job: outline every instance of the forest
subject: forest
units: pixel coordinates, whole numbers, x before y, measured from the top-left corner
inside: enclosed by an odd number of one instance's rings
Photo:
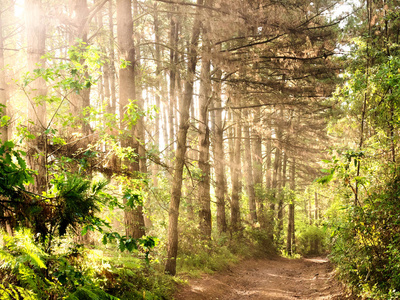
[[[400,299],[400,190],[399,145],[400,131],[400,1],[394,0],[70,0],[0,0],[0,299],[173,299],[177,288],[191,278],[220,271],[249,258],[266,259],[279,256],[295,261],[302,257],[328,257],[346,293],[359,299]]]

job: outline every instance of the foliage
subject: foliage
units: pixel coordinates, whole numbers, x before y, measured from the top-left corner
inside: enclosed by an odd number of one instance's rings
[[[399,105],[400,82],[399,69],[400,65],[398,40],[399,16],[396,1],[375,1],[367,3],[368,21],[358,16],[361,26],[362,34],[352,42],[352,50],[348,57],[349,67],[344,75],[345,83],[343,87],[339,88],[335,96],[343,113],[343,118],[333,122],[332,133],[337,136],[349,140],[348,145],[342,144],[326,170],[328,174],[320,182],[330,182],[336,188],[334,197],[336,202],[333,206],[337,212],[331,211],[332,241],[332,259],[337,265],[340,275],[356,292],[369,299],[398,299],[400,287],[399,272],[399,223],[398,219],[399,183],[398,155]],[[352,195],[355,201],[349,201]]]
[[[326,250],[326,234],[325,229],[314,225],[309,225],[311,226],[306,226],[303,230],[299,231],[297,237],[298,235],[296,250],[302,255],[306,256],[315,255],[319,255],[323,254]]]
[[[396,171],[394,177],[387,184],[376,189],[364,202],[364,206],[346,206],[344,215],[335,224],[334,240],[332,258],[338,265],[342,278],[358,290],[375,298],[376,299],[396,299],[399,295],[400,279],[399,243],[400,237],[399,217],[400,213],[398,203],[400,196],[400,177]],[[391,295],[388,297],[383,295]]]
[[[24,156],[25,152],[15,149],[15,144],[11,141],[7,141],[2,143],[0,147],[0,194],[6,197],[13,197],[18,195],[20,189],[24,189],[24,184],[31,183],[33,182],[33,171],[28,169],[25,161],[22,156]]]
[[[169,277],[158,274],[154,268],[138,260],[133,264],[126,260],[121,266],[115,258],[116,252],[110,253],[111,257],[106,257],[102,254],[94,255],[92,251],[81,247],[68,247],[64,240],[59,240],[60,246],[52,255],[47,254],[38,246],[34,243],[32,234],[26,230],[18,230],[14,236],[2,235],[6,245],[0,252],[0,285],[1,297],[8,300],[21,298],[26,299],[52,299],[56,298],[71,299],[109,299],[143,299],[143,295],[147,295],[145,299],[167,299],[174,287]],[[135,259],[130,255],[129,260]]]

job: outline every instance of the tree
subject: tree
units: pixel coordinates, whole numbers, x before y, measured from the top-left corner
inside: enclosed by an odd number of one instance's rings
[[[135,136],[135,127],[128,121],[130,101],[136,100],[135,77],[135,49],[133,39],[133,29],[132,8],[130,0],[117,0],[117,35],[120,54],[120,58],[125,62],[125,66],[120,68],[119,73],[119,85],[120,123],[121,129],[125,134],[121,140],[121,145],[126,148],[133,149],[133,157],[127,158],[128,170],[130,174],[128,178],[131,176],[135,177],[139,176],[140,167],[139,162],[140,158],[139,149],[139,136]],[[142,205],[140,202],[133,202],[127,207],[125,213],[126,235],[130,237],[139,238],[145,234],[144,227],[144,219]],[[124,198],[125,204],[129,203],[127,198],[130,194],[128,190]]]
[[[203,28],[202,32],[203,40],[202,58],[200,87],[199,106],[199,165],[201,176],[199,184],[199,201],[200,207],[199,211],[200,227],[201,232],[204,236],[204,238],[210,240],[211,236],[212,223],[210,201],[211,201],[210,190],[210,139],[209,118],[209,107],[212,100],[211,74],[210,70],[211,66],[210,52],[211,52],[210,42],[207,37],[208,31],[211,30],[209,23],[205,21],[203,24]],[[204,5],[209,6],[209,1],[205,0]],[[211,17],[207,14],[208,17]]]
[[[221,100],[221,85],[222,70],[218,70],[216,73],[216,79],[214,83],[213,94],[214,101],[212,103],[214,106],[214,118],[213,131],[214,141],[213,146],[214,158],[215,180],[215,186],[217,202],[217,225],[219,232],[226,232],[227,228],[226,220],[225,201],[225,195],[227,190],[226,185],[226,174],[225,176],[226,165],[224,155],[224,147],[223,143],[224,135],[224,124],[222,119]]]
[[[295,183],[296,161],[294,157],[291,162],[290,173],[290,188],[291,192],[289,201],[288,220],[287,237],[286,250],[289,256],[293,255],[295,248],[294,250],[295,240],[295,220],[294,216],[295,210],[295,198],[294,200],[295,188],[296,188]]]
[[[35,136],[34,140],[29,142],[28,161],[32,169],[37,171],[35,178],[35,192],[41,194],[47,190],[47,172],[46,168],[47,160],[47,153],[46,149],[47,143],[47,139],[45,131],[47,129],[46,106],[44,99],[47,93],[45,80],[41,77],[37,77],[30,85],[30,89],[27,94],[28,116],[29,123],[28,128],[29,132]],[[43,10],[41,0],[26,0],[25,3],[26,18],[25,22],[27,38],[27,50],[28,68],[29,72],[33,74],[38,68],[45,68],[45,59],[43,58],[45,54],[46,30],[43,14]]]
[[[179,128],[177,140],[177,146],[173,174],[173,179],[171,191],[171,198],[169,208],[168,239],[168,243],[167,260],[165,268],[165,272],[175,276],[176,270],[176,261],[178,249],[178,227],[179,207],[181,195],[183,169],[184,165],[186,149],[186,141],[189,124],[189,112],[192,101],[194,77],[198,56],[198,47],[201,24],[200,16],[196,13],[193,26],[189,51],[188,56],[187,69],[184,94],[180,101],[179,106],[180,110],[179,113],[180,117],[179,124]],[[197,0],[197,5],[203,5],[203,0]],[[200,9],[197,9],[198,14]]]
[[[8,140],[8,130],[7,113],[7,89],[5,75],[4,50],[3,25],[3,16],[4,12],[0,14],[0,105],[1,109],[0,118],[1,122],[0,127],[0,140],[4,142],[4,141]]]

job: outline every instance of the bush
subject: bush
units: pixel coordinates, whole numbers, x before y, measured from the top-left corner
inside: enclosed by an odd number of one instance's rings
[[[302,231],[298,235],[297,242],[298,242],[297,246],[297,250],[301,255],[305,256],[316,255],[320,255],[326,251],[326,244],[325,242],[326,238],[326,234],[323,228],[312,225],[313,226],[308,226]]]
[[[344,215],[337,221],[333,239],[333,246],[331,258],[337,265],[341,278],[357,292],[368,298],[375,299],[399,299],[400,295],[400,209],[400,176],[396,176],[392,181],[379,188],[366,199],[363,206],[356,206],[350,205],[346,207]]]
[[[159,273],[143,259],[139,259],[130,253],[122,261],[115,256],[122,256],[120,252],[112,252],[109,259],[103,255],[95,255],[96,251],[103,253],[103,251],[86,249],[82,247],[69,247],[60,243],[59,249],[53,249],[52,254],[46,253],[34,243],[32,234],[27,230],[16,231],[15,236],[3,236],[6,246],[0,250],[0,299],[4,300],[21,299],[33,299],[37,300],[56,299],[96,299],[100,300],[121,299],[170,299],[174,286],[171,277]]]

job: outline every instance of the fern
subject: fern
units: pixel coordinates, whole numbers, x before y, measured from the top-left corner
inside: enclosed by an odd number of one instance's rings
[[[32,235],[27,229],[24,229],[16,231],[15,236],[4,235],[3,238],[6,244],[4,249],[0,250],[0,267],[5,273],[10,272],[18,285],[8,291],[12,292],[11,297],[18,299],[17,296],[24,291],[31,291],[35,295],[39,296],[43,292],[43,288],[49,286],[49,281],[42,278],[40,270],[46,269],[45,261],[44,261],[47,255],[38,247],[33,242]]]
[[[81,287],[76,290],[73,294],[66,298],[66,300],[119,300],[119,298],[113,296],[97,288],[93,289],[92,287],[88,287],[84,286],[86,287]]]
[[[13,284],[8,284],[7,287],[0,283],[0,300],[13,300],[17,299],[17,300],[21,299],[26,300],[39,300],[39,299],[33,292],[23,288],[21,287],[11,285]]]

